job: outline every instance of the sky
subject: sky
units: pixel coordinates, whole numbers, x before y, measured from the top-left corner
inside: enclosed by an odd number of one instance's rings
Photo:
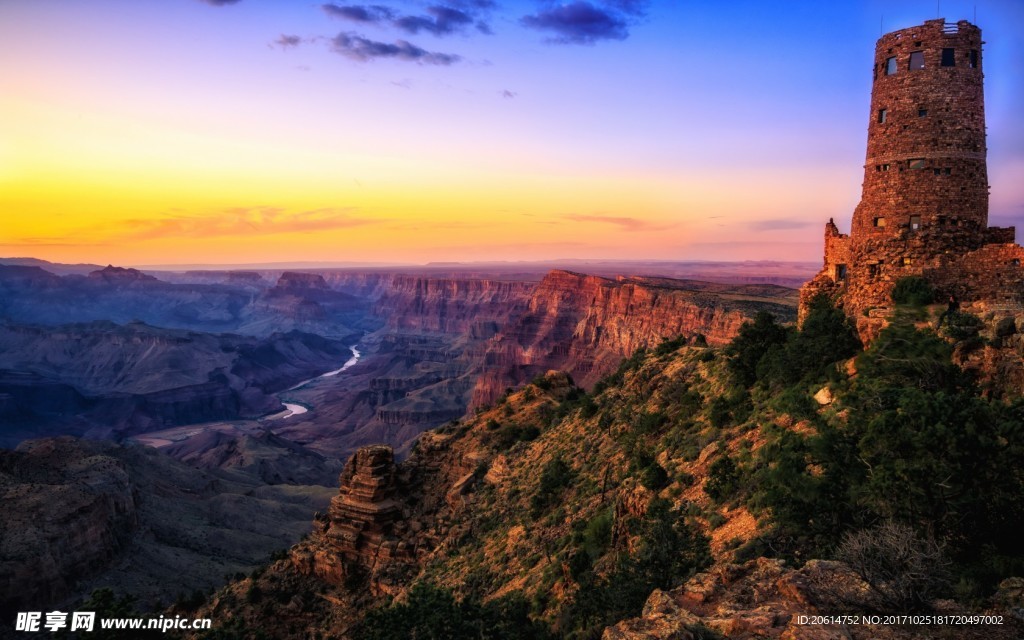
[[[0,0],[0,256],[127,265],[299,262],[408,262],[585,259],[706,260],[821,260],[823,223],[832,216],[845,230],[861,193],[874,44],[880,34],[938,17],[975,21],[983,30],[992,225],[1024,225],[1024,2],[905,0],[833,2],[578,0],[571,2],[484,0],[369,0],[368,4],[290,0]]]

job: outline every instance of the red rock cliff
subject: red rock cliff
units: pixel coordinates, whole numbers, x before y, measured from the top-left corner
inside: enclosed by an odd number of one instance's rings
[[[551,272],[536,286],[524,312],[513,318],[488,344],[470,408],[489,404],[507,387],[522,383],[547,370],[556,369],[569,372],[580,386],[589,387],[616,368],[620,360],[640,348],[656,344],[664,338],[703,334],[710,344],[722,344],[730,340],[746,320],[759,310],[767,310],[787,321],[795,316],[795,290],[770,285],[734,286],[658,278],[621,278],[615,280],[557,270]]]
[[[489,338],[509,316],[524,309],[535,286],[532,282],[461,278],[432,278],[409,275],[396,275],[374,306],[374,313],[384,318],[391,329],[408,331],[451,334],[467,334],[476,338]]]

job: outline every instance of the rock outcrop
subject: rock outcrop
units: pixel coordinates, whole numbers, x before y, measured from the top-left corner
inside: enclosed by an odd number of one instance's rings
[[[868,622],[852,623],[854,619],[863,620],[868,610],[851,611],[850,605],[867,586],[849,567],[840,562],[813,560],[798,569],[787,567],[783,561],[763,557],[740,564],[726,564],[696,575],[682,586],[669,591],[655,590],[646,601],[641,616],[621,622],[604,630],[602,640],[696,640],[705,637],[704,629],[738,640],[772,639],[791,640],[897,640],[940,637],[977,639],[1017,637],[1017,625],[1010,621],[1003,627],[991,626],[910,625],[888,624]],[[969,615],[977,611],[965,611],[951,601],[937,601],[935,614]],[[816,615],[831,618],[835,623],[814,622]],[[850,611],[850,623],[842,624],[843,611]]]
[[[318,514],[319,539],[313,542],[319,547],[313,550],[301,549],[293,551],[293,562],[301,572],[314,574],[334,585],[367,577],[373,591],[387,593],[396,582],[388,578],[413,558],[412,548],[400,537],[407,532],[401,507],[397,499],[397,470],[392,449],[386,446],[372,446],[360,449],[351,457],[341,474],[339,494],[332,499],[327,515]]]

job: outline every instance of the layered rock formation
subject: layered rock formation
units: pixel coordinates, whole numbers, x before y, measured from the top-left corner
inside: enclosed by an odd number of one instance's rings
[[[464,334],[473,339],[485,339],[491,337],[512,316],[524,309],[535,286],[533,282],[478,279],[444,279],[399,275],[394,277],[389,286],[374,305],[374,312],[385,319],[391,330],[437,333],[453,335]]]
[[[654,345],[667,337],[703,335],[709,344],[723,344],[732,338],[744,322],[760,310],[768,311],[785,321],[795,317],[794,290],[770,285],[724,285],[657,278],[620,278],[615,280],[563,271],[552,271],[534,289],[525,311],[513,318],[487,346],[471,402],[472,407],[486,405],[500,395],[506,387],[515,386],[551,369],[568,371],[581,386],[588,388],[615,368],[622,359],[640,348]]]
[[[401,572],[401,566],[413,559],[412,548],[400,538],[407,530],[400,505],[396,499],[397,485],[395,465],[392,448],[385,446],[373,446],[358,450],[347,463],[340,477],[340,493],[333,498],[327,514],[317,516],[320,532],[319,547],[313,551],[301,550],[293,552],[293,560],[300,571],[314,574],[333,584],[340,584],[347,579],[351,582],[367,577],[375,592],[387,592],[394,581],[390,578]]]

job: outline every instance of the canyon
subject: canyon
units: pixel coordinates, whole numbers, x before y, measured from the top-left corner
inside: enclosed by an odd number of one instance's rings
[[[409,455],[422,432],[457,420],[549,369],[564,369],[588,389],[634,350],[682,336],[685,341],[720,344],[758,311],[768,311],[787,321],[795,318],[795,290],[772,284],[722,284],[649,276],[602,277],[562,270],[438,267],[415,271],[272,271],[155,273],[117,267],[44,269],[47,265],[0,262],[0,438],[7,451],[2,476],[7,505],[45,519],[47,526],[27,529],[24,519],[12,519],[1,560],[9,570],[5,607],[19,601],[19,592],[56,604],[105,584],[138,593],[149,606],[172,592],[208,589],[226,574],[249,571],[272,550],[295,542],[309,527],[313,511],[325,508],[342,461],[362,445],[393,446],[396,461]],[[152,580],[182,563],[168,555],[168,547],[182,546],[195,569],[180,573],[162,590]],[[26,563],[33,549],[49,548],[44,571],[33,577]],[[338,521],[361,504],[358,491],[328,512]],[[157,564],[147,579],[139,566],[148,560]],[[203,533],[197,537],[180,528],[183,522]],[[65,494],[79,506],[65,513]],[[253,520],[253,509],[267,512]]]

